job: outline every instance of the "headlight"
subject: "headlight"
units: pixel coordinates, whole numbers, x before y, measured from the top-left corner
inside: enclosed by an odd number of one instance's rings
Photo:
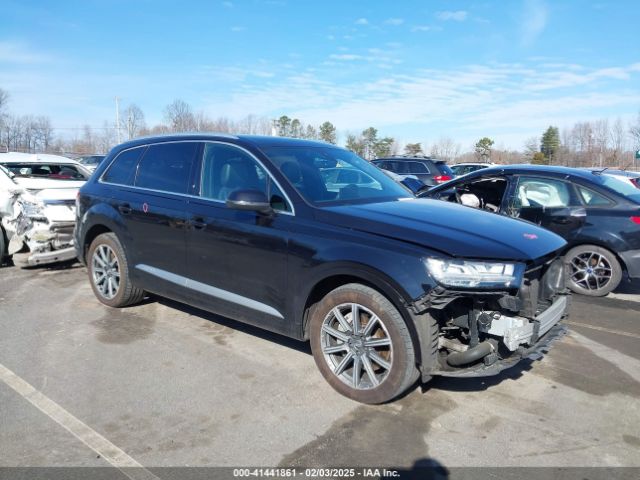
[[[455,260],[448,260],[437,258],[427,258],[426,263],[429,272],[437,282],[445,286],[452,287],[485,289],[490,288],[516,288],[520,285],[524,268],[524,264],[508,262],[490,262]]]

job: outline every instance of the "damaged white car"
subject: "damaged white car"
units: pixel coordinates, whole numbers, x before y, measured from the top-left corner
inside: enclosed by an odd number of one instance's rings
[[[90,172],[76,162],[60,156],[39,154],[35,155],[16,153],[0,154],[0,257],[12,256],[15,264],[21,266],[34,266],[70,260],[76,257],[73,245],[73,231],[75,223],[75,201],[78,190],[90,176]]]

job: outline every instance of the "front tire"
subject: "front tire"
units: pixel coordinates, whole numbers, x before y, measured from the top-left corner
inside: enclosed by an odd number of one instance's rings
[[[614,253],[604,248],[593,245],[580,245],[569,250],[565,256],[565,262],[568,267],[568,286],[575,293],[596,297],[605,296],[619,286],[622,278],[622,268]]]
[[[312,352],[317,366],[328,383],[342,395],[362,403],[377,404],[388,402],[405,392],[420,376],[416,366],[414,347],[408,328],[399,312],[388,299],[372,288],[359,284],[347,284],[330,292],[312,309],[310,321],[310,336]]]
[[[109,232],[97,236],[91,244],[87,256],[87,265],[91,286],[96,297],[104,304],[111,307],[123,307],[140,302],[144,297],[144,291],[134,286],[131,281],[129,271],[129,265],[123,247],[114,233]]]

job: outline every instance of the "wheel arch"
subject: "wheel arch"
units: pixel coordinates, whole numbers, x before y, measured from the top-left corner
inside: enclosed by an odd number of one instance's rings
[[[585,240],[573,242],[568,244],[563,250],[562,255],[565,256],[568,252],[574,248],[584,246],[594,246],[605,249],[613,254],[616,259],[619,263],[624,273],[628,273],[627,267],[625,262],[621,256],[618,253],[616,249],[612,248],[612,246],[606,242],[600,241],[596,239],[585,239]]]
[[[312,286],[303,297],[304,302],[298,316],[302,321],[302,329],[301,336],[303,340],[309,340],[309,324],[310,316],[315,305],[327,294],[338,287],[351,283],[361,284],[370,287],[386,297],[398,311],[407,326],[413,343],[416,356],[416,362],[419,366],[422,361],[421,348],[423,341],[420,325],[416,324],[416,318],[411,312],[409,307],[412,301],[408,293],[393,280],[383,273],[362,265],[341,265],[340,267],[325,271],[323,275],[318,276],[311,282]]]

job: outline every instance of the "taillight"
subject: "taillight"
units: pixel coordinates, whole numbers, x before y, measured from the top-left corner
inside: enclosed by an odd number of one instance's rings
[[[448,181],[452,179],[452,177],[448,175],[436,175],[438,176],[434,176],[434,180],[438,183],[442,183]]]
[[[640,189],[640,177],[638,178],[631,178],[630,180],[631,182],[635,187]]]
[[[640,216],[634,216],[630,217],[631,221],[635,223],[640,225]]]

